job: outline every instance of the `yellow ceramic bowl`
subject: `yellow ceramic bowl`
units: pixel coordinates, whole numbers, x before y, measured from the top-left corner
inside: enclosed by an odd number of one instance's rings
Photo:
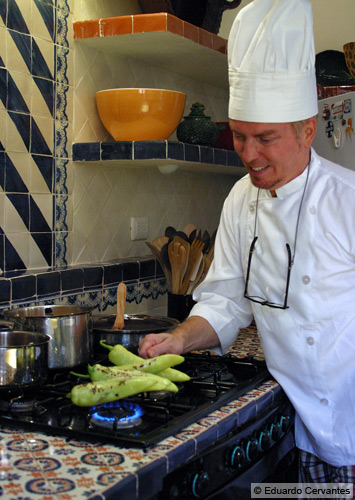
[[[354,79],[355,77],[355,42],[349,42],[343,46],[343,49],[345,56],[346,63],[350,73]]]
[[[108,89],[97,92],[96,97],[97,106],[100,118],[105,128],[116,141],[161,140],[166,140],[174,132],[182,118],[186,101],[186,94],[172,90],[137,88],[123,88],[119,89]]]

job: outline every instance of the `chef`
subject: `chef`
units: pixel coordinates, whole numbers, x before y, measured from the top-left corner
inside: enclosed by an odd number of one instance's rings
[[[355,201],[355,173],[319,157],[311,146],[316,132],[317,99],[314,62],[315,58],[311,6],[308,0],[255,0],[240,11],[231,30],[228,49],[230,91],[229,114],[235,147],[248,173],[234,185],[224,204],[215,245],[215,257],[207,277],[193,295],[197,302],[186,321],[177,327],[172,334],[153,334],[145,337],[140,346],[140,355],[150,357],[169,352],[182,353],[198,348],[211,348],[223,354],[233,342],[239,329],[255,320],[269,370],[284,389],[296,410],[295,437],[300,453],[301,482],[355,483],[355,248],[354,225]]]

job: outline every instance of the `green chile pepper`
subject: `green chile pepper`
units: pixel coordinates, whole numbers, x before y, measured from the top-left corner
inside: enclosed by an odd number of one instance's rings
[[[75,405],[84,407],[97,405],[114,401],[142,392],[146,391],[154,385],[155,381],[146,377],[133,377],[135,378],[119,379],[110,379],[99,382],[89,382],[91,383],[77,385],[72,388],[70,395],[72,401]]]
[[[73,387],[70,396],[73,403],[79,406],[90,406],[97,405],[125,398],[146,391],[161,391],[178,392],[177,386],[168,380],[153,374],[145,374],[141,372],[134,372],[130,375],[128,371],[120,375],[112,376],[104,380],[96,381],[85,384],[80,384]]]
[[[88,365],[88,370],[90,378],[94,382],[115,378],[128,379],[134,377],[146,377],[155,380],[155,385],[150,389],[151,391],[162,390],[173,392],[177,392],[178,389],[175,384],[166,378],[156,375],[138,370],[132,369],[123,369],[123,367],[115,366],[111,366],[109,367],[98,364],[92,366]]]
[[[133,354],[120,344],[116,344],[115,346],[107,345],[103,340],[99,343],[104,347],[110,350],[109,359],[114,365],[119,366],[129,369],[131,367],[145,372],[159,374],[159,376],[164,377],[173,382],[185,382],[190,380],[190,377],[186,374],[178,370],[171,368],[171,366],[174,366],[183,362],[184,360],[183,356],[172,354],[164,354],[153,358],[145,359]]]

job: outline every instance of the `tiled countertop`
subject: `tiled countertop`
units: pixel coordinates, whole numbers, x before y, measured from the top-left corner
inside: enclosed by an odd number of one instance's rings
[[[49,436],[40,432],[30,432],[0,427],[0,497],[10,500],[58,500],[114,498],[147,500],[160,491],[164,476],[179,465],[206,448],[218,438],[262,411],[272,406],[274,400],[281,390],[280,386],[274,381],[270,380],[250,392],[191,425],[178,434],[167,438],[148,450],[122,448],[114,445],[77,441],[64,437]],[[251,327],[243,330],[229,352],[238,352],[238,357],[251,355],[262,360],[263,356],[255,329]]]

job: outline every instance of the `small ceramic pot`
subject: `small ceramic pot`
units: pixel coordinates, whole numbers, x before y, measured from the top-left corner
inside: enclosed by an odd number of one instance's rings
[[[191,111],[189,115],[184,117],[184,119],[178,126],[176,131],[178,140],[185,143],[208,146],[213,146],[218,138],[219,132],[215,123],[209,117],[204,114],[204,105],[200,103],[194,103],[191,108]]]

